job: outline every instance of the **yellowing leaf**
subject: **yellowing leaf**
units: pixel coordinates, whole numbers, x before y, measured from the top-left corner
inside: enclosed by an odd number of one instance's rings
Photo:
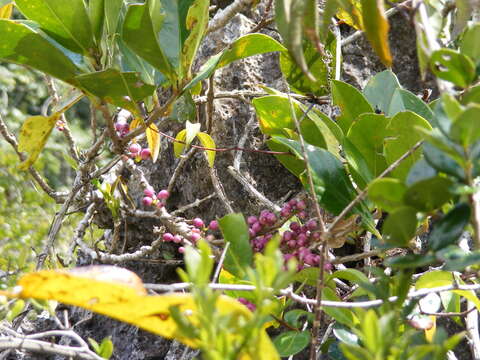
[[[48,117],[42,116],[33,116],[28,118],[23,124],[20,132],[18,149],[22,152],[27,152],[28,156],[26,160],[21,163],[19,167],[22,171],[28,169],[35,162],[46,143],[60,115],[58,112],[53,115]]]
[[[131,121],[130,126],[130,131],[131,131],[138,127],[144,123],[143,119],[140,117],[136,117]]]
[[[149,125],[149,126],[145,131],[149,148],[151,153],[153,163],[154,161],[155,163],[157,159],[159,154],[161,142],[160,141],[160,135],[157,126],[153,123]]]
[[[201,124],[199,123],[191,123],[191,122],[187,120],[186,123],[186,137],[185,141],[187,146],[189,146],[194,139],[196,137],[200,130]]]
[[[67,304],[84,308],[136,326],[143,329],[170,339],[174,338],[191,347],[195,348],[199,346],[198,340],[187,337],[181,333],[171,314],[171,308],[175,307],[188,318],[194,326],[198,324],[197,311],[194,299],[191,294],[147,295],[140,280],[137,275],[125,269],[111,266],[92,266],[88,267],[78,268],[69,271],[58,271],[48,270],[24,275],[18,282],[18,291],[14,293],[4,294],[10,297],[54,300]],[[239,323],[252,318],[252,313],[243,305],[235,299],[221,294],[217,299],[216,307],[221,315],[230,315],[233,323]],[[239,359],[252,360],[256,359],[265,360],[275,360],[280,359],[267,334],[262,330],[255,346],[255,354],[250,354],[247,350],[239,355]]]
[[[183,142],[185,142],[186,136],[186,129],[179,131],[175,139],[179,142],[174,142],[174,153],[176,157],[180,157],[184,151],[185,145]]]
[[[383,0],[361,0],[362,8],[362,13],[364,29],[367,37],[376,53],[384,65],[390,68],[392,65],[392,58],[389,47],[388,40],[389,23],[385,15]]]
[[[9,3],[5,5],[1,7],[0,8],[0,19],[10,19],[13,11],[13,3]]]
[[[337,17],[350,26],[358,30],[363,30],[364,28],[362,16],[362,6],[360,0],[348,0],[351,6],[346,9],[342,8],[339,9],[336,15]]]
[[[198,132],[197,136],[201,143],[203,147],[213,149],[217,148],[216,147],[216,145],[214,141],[210,136],[209,134],[202,132]],[[208,161],[210,167],[213,167],[215,158],[216,152],[212,150],[205,150],[207,155]]]
[[[432,343],[436,330],[436,317],[431,315],[432,316],[429,316],[432,321],[433,325],[431,328],[427,329],[425,329],[425,338],[426,338],[428,342]]]

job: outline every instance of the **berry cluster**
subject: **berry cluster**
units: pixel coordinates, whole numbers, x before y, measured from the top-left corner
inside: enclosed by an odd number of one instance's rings
[[[114,126],[118,136],[123,137],[129,132],[129,124],[123,119],[121,119],[116,122]]]
[[[162,190],[157,193],[154,191],[153,187],[150,186],[145,189],[144,190],[144,196],[142,200],[143,205],[146,206],[156,206],[159,208],[163,207],[165,204],[165,200],[169,198],[170,193],[166,190]]]
[[[151,157],[151,152],[149,148],[142,148],[139,144],[135,143],[132,143],[129,147],[129,153],[130,157],[136,160],[136,161],[145,160]]]

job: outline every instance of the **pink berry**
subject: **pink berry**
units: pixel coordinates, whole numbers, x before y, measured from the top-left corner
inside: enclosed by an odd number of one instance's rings
[[[297,247],[296,246],[297,244],[295,240],[291,240],[287,242],[287,245],[291,248]]]
[[[150,149],[146,148],[145,148],[143,149],[142,149],[140,153],[140,158],[141,156],[142,160],[145,160],[151,157],[151,153]]]
[[[307,217],[307,213],[304,211],[302,211],[298,213],[298,217],[301,219],[306,219]]]
[[[283,234],[283,240],[285,241],[289,241],[293,239],[293,233],[290,231],[285,231]]]
[[[328,271],[332,270],[333,269],[333,265],[330,263],[325,263],[324,265],[324,269]]]
[[[160,208],[164,207],[164,204],[161,202],[157,201],[156,203],[156,207],[160,209]]]
[[[274,225],[277,220],[277,218],[275,214],[271,213],[270,213],[266,216],[267,220],[267,223],[270,225]]]
[[[181,236],[179,235],[175,235],[173,239],[173,242],[176,243],[181,243],[183,240]]]
[[[150,197],[147,196],[142,199],[142,201],[143,205],[147,206],[151,206],[153,202],[153,199]]]
[[[306,228],[307,226],[308,230],[314,231],[317,227],[318,226],[316,221],[312,219],[313,220],[309,220],[306,224]]]
[[[160,199],[167,199],[170,195],[168,191],[166,190],[160,190],[162,191],[158,192],[157,197]]]
[[[153,188],[149,186],[145,189],[144,190],[144,194],[145,196],[153,198],[155,194],[155,192]]]
[[[218,221],[214,220],[212,220],[209,225],[209,229],[213,231],[215,231],[219,229],[219,226]]]
[[[262,225],[258,222],[257,222],[253,224],[251,228],[255,233],[257,233],[262,229]]]
[[[196,242],[201,238],[201,235],[197,233],[193,232],[189,234],[189,239],[193,242],[195,243]]]
[[[178,250],[179,253],[183,254],[185,252],[185,248],[183,247],[179,247]]]
[[[247,220],[247,223],[250,225],[252,225],[258,221],[257,217],[255,216],[249,216]]]
[[[256,236],[256,232],[254,231],[250,228],[249,230],[249,234],[250,238],[252,238]]]
[[[291,199],[288,203],[288,205],[292,207],[296,207],[297,203],[297,200],[295,199]]]
[[[204,227],[204,223],[202,219],[198,218],[194,218],[192,221],[193,225],[198,228],[202,228]]]
[[[297,210],[304,210],[306,207],[306,203],[302,200],[301,200],[297,202],[296,206]]]
[[[165,242],[173,242],[174,240],[174,235],[170,233],[164,233],[162,237]]]
[[[128,133],[129,127],[128,123],[124,122],[116,122],[115,125],[115,130],[122,133],[123,132],[127,131]]]
[[[130,153],[135,154],[133,155],[137,155],[142,150],[140,145],[136,143],[134,143],[130,145],[129,148]]]
[[[282,208],[280,212],[280,216],[282,217],[286,217],[290,216],[290,214],[291,210],[284,208]]]

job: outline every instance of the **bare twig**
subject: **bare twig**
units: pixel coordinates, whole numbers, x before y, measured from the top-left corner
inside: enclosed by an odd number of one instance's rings
[[[227,242],[224,247],[223,249],[216,268],[212,281],[213,283],[217,282],[218,279],[226,256],[226,254],[230,245],[230,242]]]
[[[218,197],[221,201],[226,209],[228,213],[233,213],[234,211],[230,201],[226,195],[222,185],[218,177],[218,175],[214,166],[210,167],[211,166],[207,165],[209,170],[210,177],[215,191]],[[208,154],[204,153],[205,161],[208,163],[207,155]]]
[[[184,206],[172,212],[171,214],[175,216],[188,210],[193,208],[197,207],[204,202],[209,200],[215,197],[217,193],[213,193],[201,199],[197,199],[191,203]]]
[[[214,18],[210,21],[207,29],[206,34],[217,30],[225,26],[236,14],[250,6],[253,2],[253,0],[236,0],[227,7],[221,11],[217,12]]]
[[[373,251],[369,251],[357,254],[350,255],[342,257],[336,258],[334,260],[330,261],[332,264],[340,264],[348,262],[357,261],[370,258],[371,257],[380,254],[380,250],[371,250]]]

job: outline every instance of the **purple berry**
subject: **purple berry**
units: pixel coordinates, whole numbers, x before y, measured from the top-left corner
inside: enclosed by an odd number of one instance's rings
[[[318,225],[316,221],[312,219],[313,220],[309,220],[306,224],[306,228],[307,226],[308,230],[311,230],[312,231],[316,229]]]
[[[283,234],[283,240],[287,242],[293,239],[293,233],[290,231],[285,231]]]
[[[330,263],[325,263],[324,265],[324,269],[328,271],[332,270],[333,269],[333,265]]]
[[[306,219],[307,217],[307,213],[304,211],[302,211],[298,213],[298,217],[301,219]]]
[[[121,133],[127,132],[129,131],[129,127],[128,123],[124,122],[116,122],[115,125],[115,130]]]
[[[297,244],[295,240],[291,240],[287,242],[287,245],[291,248],[295,248]]]
[[[297,200],[295,199],[291,199],[288,203],[289,206],[293,208],[296,207],[297,203]]]
[[[285,218],[290,216],[291,210],[285,209],[287,208],[282,208],[280,212],[280,216]]]
[[[213,231],[215,231],[219,229],[219,226],[218,221],[214,220],[212,220],[209,225],[209,229]]]
[[[153,199],[151,197],[145,196],[142,200],[143,205],[146,206],[151,206],[153,202]]]
[[[170,195],[168,191],[166,190],[162,190],[157,194],[157,198],[166,200]]]
[[[164,205],[162,202],[156,202],[157,209],[158,207],[159,209],[165,206]]]
[[[145,190],[144,188],[144,194],[145,196],[153,198],[155,196],[155,192],[153,188],[153,187],[148,186]]]
[[[250,238],[252,238],[256,236],[256,232],[254,231],[250,228],[249,230],[249,234]]]
[[[257,217],[255,216],[249,216],[247,219],[247,223],[250,225],[252,225],[258,221]]]
[[[141,150],[140,155],[141,159],[144,160],[145,160],[151,157],[151,153],[150,149],[146,148],[145,148]]]
[[[202,219],[198,218],[194,218],[192,221],[193,225],[197,228],[202,228],[204,227],[204,223]]]
[[[262,229],[262,225],[258,222],[257,222],[255,223],[251,226],[251,228],[255,233],[257,233]]]
[[[293,222],[289,224],[291,225],[289,226],[291,230],[295,232],[299,232],[301,230],[301,226],[297,222]]]
[[[297,210],[302,210],[306,209],[306,203],[302,200],[301,200],[297,202],[296,207]]]
[[[312,239],[316,240],[320,240],[321,236],[322,235],[318,232],[313,232],[311,236],[312,238]]]
[[[134,155],[138,155],[142,149],[140,145],[136,143],[132,143],[129,147],[129,149],[130,153]]]
[[[261,215],[259,218],[259,223],[263,225],[268,225],[269,221],[268,223],[268,219],[267,216]]]
[[[174,235],[170,233],[164,233],[162,237],[165,242],[173,242],[174,240]]]
[[[277,220],[277,218],[275,214],[271,213],[270,213],[266,216],[267,220],[267,223],[270,225],[274,225]]]

